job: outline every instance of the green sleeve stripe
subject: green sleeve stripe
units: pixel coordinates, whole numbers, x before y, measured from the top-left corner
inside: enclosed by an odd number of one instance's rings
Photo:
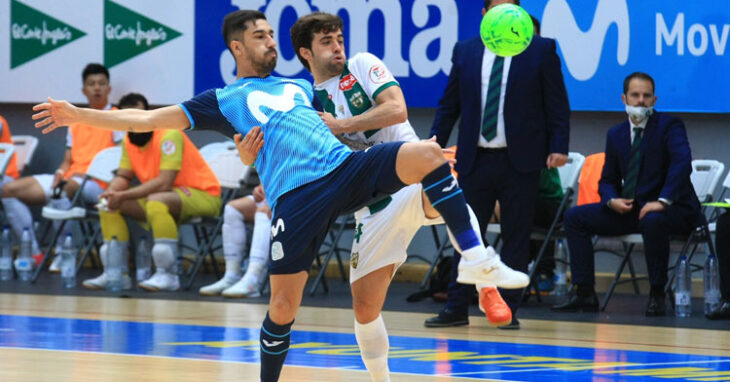
[[[399,86],[399,84],[395,81],[392,81],[388,82],[379,87],[371,96],[374,101],[380,93],[384,90],[392,86]]]

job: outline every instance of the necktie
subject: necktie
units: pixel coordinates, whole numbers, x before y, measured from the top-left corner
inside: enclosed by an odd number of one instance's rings
[[[622,197],[628,199],[634,199],[636,192],[636,188],[641,160],[641,154],[640,147],[642,140],[642,135],[643,129],[635,126],[633,129],[635,136],[631,148],[630,156],[627,168],[627,172],[624,178],[624,184],[622,190]]]
[[[497,123],[503,71],[504,63],[504,58],[496,55],[490,75],[488,88],[484,110],[481,132],[487,142],[491,141],[497,134]]]

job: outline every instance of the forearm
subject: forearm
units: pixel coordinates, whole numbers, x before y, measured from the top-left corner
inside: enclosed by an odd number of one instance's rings
[[[112,130],[141,132],[152,131],[161,127],[155,126],[150,117],[150,112],[133,108],[118,110],[99,110],[87,108],[74,108],[74,122],[82,124]]]
[[[125,190],[129,188],[129,180],[123,177],[117,175],[111,182],[108,187],[108,190],[115,191],[121,191]]]
[[[159,178],[156,178],[137,186],[130,188],[123,193],[123,200],[131,200],[140,198],[145,197],[153,193],[158,192],[168,191],[172,190],[172,185]]]
[[[407,121],[407,111],[405,105],[401,105],[396,103],[383,103],[365,113],[349,118],[338,120],[338,126],[335,134],[350,133],[379,129]]]

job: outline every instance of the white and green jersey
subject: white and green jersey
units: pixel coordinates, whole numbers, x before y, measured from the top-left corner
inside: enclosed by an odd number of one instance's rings
[[[384,90],[391,86],[400,86],[392,74],[380,59],[369,53],[358,53],[347,61],[340,77],[334,77],[314,86],[315,94],[319,99],[325,111],[331,113],[338,119],[347,118],[361,114],[375,107],[375,98]],[[369,145],[395,141],[418,141],[419,139],[409,122],[406,121],[402,123],[378,129],[342,134],[346,138]]]

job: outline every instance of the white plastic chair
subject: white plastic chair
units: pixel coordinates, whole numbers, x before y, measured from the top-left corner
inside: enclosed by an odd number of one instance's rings
[[[8,165],[15,151],[15,146],[12,144],[4,143],[0,143],[0,178],[4,175]]]
[[[17,155],[17,164],[18,172],[22,173],[25,168],[31,161],[38,145],[38,140],[36,137],[29,135],[16,135],[12,137],[13,143],[15,147],[15,151]]]
[[[87,182],[97,180],[107,183],[111,182],[120,162],[122,150],[120,146],[115,146],[100,151],[95,156],[89,166],[82,182],[71,203],[72,207],[67,210],[56,209],[50,206],[44,206],[42,210],[42,217],[51,220],[61,220],[62,222],[58,229],[53,234],[51,241],[46,250],[40,265],[36,270],[32,282],[36,280],[51,251],[55,246],[67,221],[72,220],[88,220],[89,224],[85,228],[82,223],[81,228],[84,234],[84,248],[81,253],[81,260],[76,268],[81,266],[92,247],[95,246],[101,231],[100,225],[96,224],[98,219],[98,211],[94,208],[82,205],[81,191]]]
[[[225,141],[213,142],[205,145],[198,150],[206,162],[210,164],[216,155],[222,152],[233,151],[237,151],[235,145],[234,141]]]

